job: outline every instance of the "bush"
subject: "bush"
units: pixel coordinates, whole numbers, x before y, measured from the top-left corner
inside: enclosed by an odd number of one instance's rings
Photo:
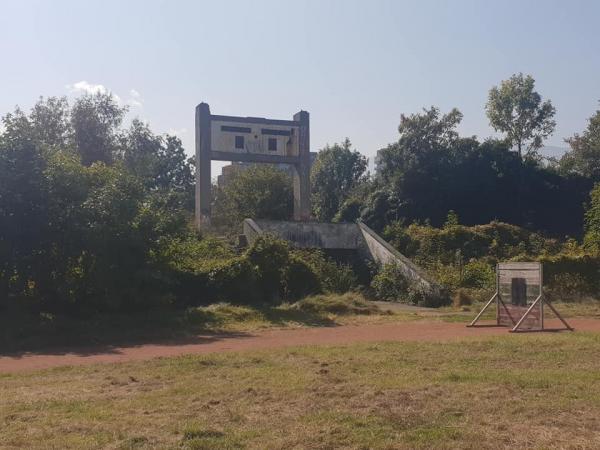
[[[278,239],[272,236],[265,235],[258,238],[246,252],[244,256],[255,268],[257,275],[258,286],[264,302],[269,303],[276,303],[280,301],[280,297],[283,275],[290,258],[290,252],[287,242]]]
[[[564,249],[556,239],[548,239],[538,234],[517,226],[499,222],[473,226],[455,225],[443,228],[437,228],[427,225],[412,224],[407,227],[400,221],[388,225],[384,231],[384,236],[391,244],[408,257],[413,258],[420,264],[427,265],[437,261],[446,264],[457,264],[457,252],[461,260],[492,258],[496,260],[513,258],[524,255],[534,256],[547,255],[556,255]]]
[[[374,277],[371,286],[375,295],[379,300],[388,301],[397,301],[410,304],[428,307],[437,307],[447,305],[451,302],[447,291],[440,287],[427,287],[419,283],[410,283],[396,264],[385,264]]]
[[[208,266],[207,277],[207,285],[210,301],[228,301],[241,304],[253,304],[262,300],[257,296],[259,274],[249,261],[243,257],[237,257],[226,260],[215,262]]]
[[[470,288],[483,289],[488,289],[495,286],[495,271],[489,264],[484,261],[473,260],[464,266],[462,277],[461,286]]]
[[[322,292],[321,283],[312,266],[296,256],[291,256],[289,262],[285,268],[282,280],[283,295],[285,299],[296,300],[309,295],[313,295]]]
[[[337,263],[333,260],[326,257],[322,251],[318,250],[294,250],[293,255],[309,264],[318,276],[322,290],[326,292],[340,293],[344,293],[354,289],[359,285],[358,278],[353,268],[349,264]]]
[[[371,283],[372,288],[376,297],[380,300],[385,301],[406,301],[409,290],[409,284],[399,268],[396,264],[385,264],[374,277]]]
[[[543,263],[544,277],[544,285],[549,296],[556,300],[571,300],[579,297],[596,296],[600,295],[600,257],[587,255],[563,255],[559,256],[539,259]]]

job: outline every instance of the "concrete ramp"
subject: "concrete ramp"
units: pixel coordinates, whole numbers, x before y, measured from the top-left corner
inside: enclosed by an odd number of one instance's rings
[[[433,280],[419,267],[395,249],[376,233],[363,223],[347,223],[339,224],[311,222],[274,221],[245,219],[243,223],[243,231],[247,241],[250,245],[259,235],[270,234],[290,242],[294,246],[298,248],[314,248],[328,250],[354,250],[358,252],[364,257],[380,264],[396,264],[404,276],[412,283],[419,285],[426,291],[440,291],[440,285]]]

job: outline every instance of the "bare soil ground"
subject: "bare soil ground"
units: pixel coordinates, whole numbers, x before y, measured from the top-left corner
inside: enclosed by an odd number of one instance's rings
[[[335,345],[365,342],[405,341],[443,342],[459,339],[508,334],[508,329],[490,326],[467,328],[464,323],[453,323],[428,321],[386,323],[293,329],[280,329],[250,332],[206,333],[189,338],[125,346],[103,346],[59,348],[34,352],[23,352],[4,355],[0,356],[0,373],[8,373],[64,366],[147,360],[160,357],[170,357],[189,354],[201,354],[278,348],[307,345]],[[570,319],[571,325],[578,331],[600,332],[600,320],[590,319]],[[557,321],[548,321],[546,326],[559,328],[561,324]]]

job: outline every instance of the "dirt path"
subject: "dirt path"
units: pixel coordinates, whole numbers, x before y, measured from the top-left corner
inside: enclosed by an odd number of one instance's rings
[[[187,354],[202,354],[218,352],[266,349],[305,345],[336,345],[360,342],[393,341],[446,341],[496,335],[508,335],[508,329],[493,327],[468,328],[462,323],[454,323],[426,321],[312,328],[267,330],[250,333],[214,333],[199,335],[190,339],[117,347],[104,346],[46,350],[42,351],[0,356],[0,374],[70,365],[85,365],[99,363],[113,363],[144,360],[159,357],[169,357]],[[587,331],[600,332],[600,320],[586,319],[573,319],[569,322],[579,331]],[[547,327],[559,326],[559,323],[548,322]]]

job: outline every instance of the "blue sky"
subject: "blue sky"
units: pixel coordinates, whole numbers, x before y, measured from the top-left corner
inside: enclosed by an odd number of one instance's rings
[[[311,112],[311,148],[315,150],[348,136],[359,150],[371,158],[379,148],[396,139],[400,113],[418,112],[420,108],[437,104],[444,112],[456,106],[465,114],[460,132],[484,138],[493,134],[483,110],[489,88],[517,71],[534,75],[539,92],[557,107],[557,130],[546,144],[564,146],[563,139],[583,129],[600,101],[600,1],[386,1],[382,0],[248,1],[59,1],[0,0],[0,113],[4,114],[18,105],[28,109],[40,95],[75,95],[86,90],[109,89],[132,108],[130,115],[147,120],[155,131],[178,133],[190,154],[193,150],[194,106],[205,100],[216,114],[288,118],[301,108]]]

